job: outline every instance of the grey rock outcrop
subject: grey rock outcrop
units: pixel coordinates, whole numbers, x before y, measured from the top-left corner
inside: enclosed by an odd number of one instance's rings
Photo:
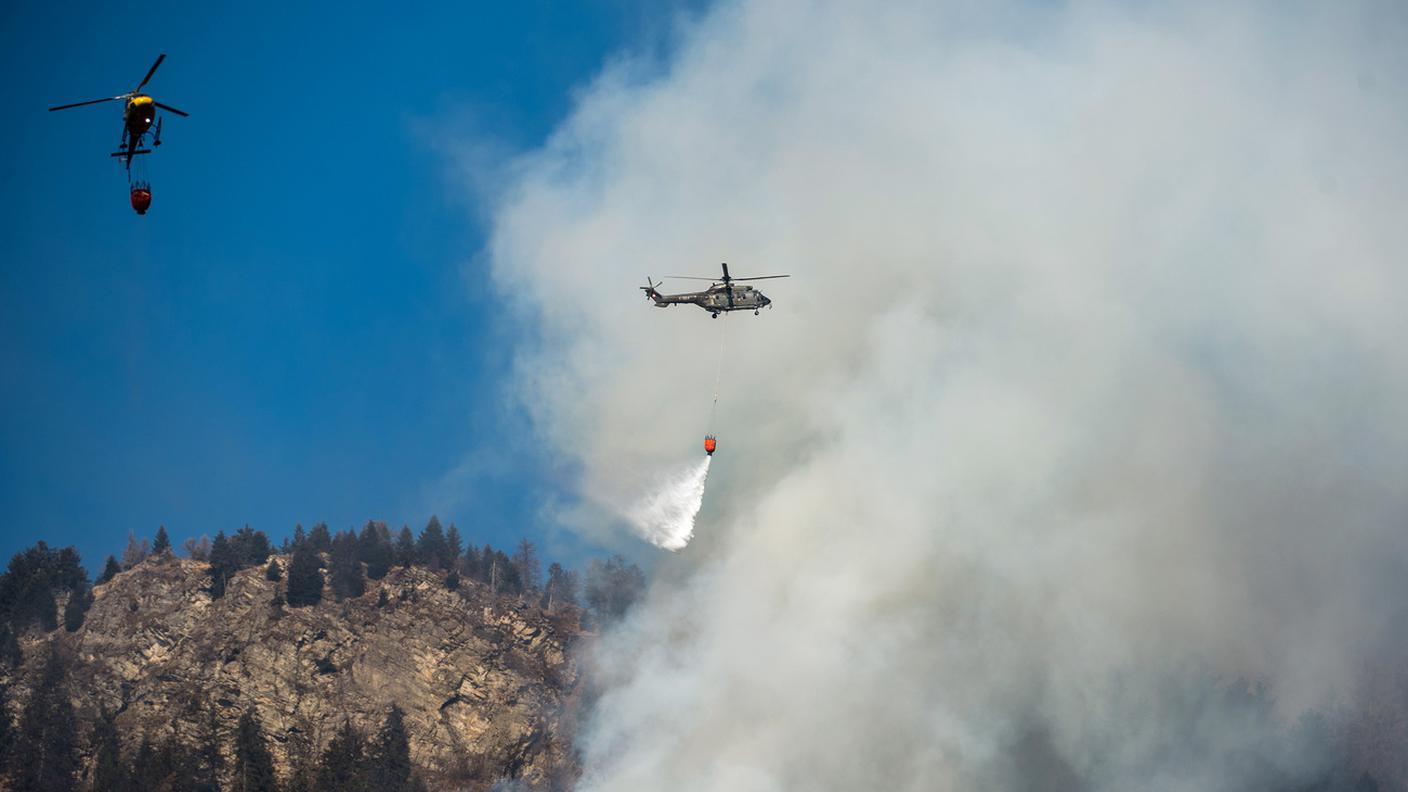
[[[243,570],[230,580],[223,598],[211,599],[205,563],[172,558],[149,560],[97,587],[84,625],[75,633],[60,631],[28,641],[24,673],[32,673],[44,641],[61,641],[73,659],[71,694],[81,720],[91,725],[102,711],[114,712],[125,741],[175,739],[194,748],[213,727],[228,757],[235,723],[252,706],[262,723],[279,774],[286,777],[304,757],[316,757],[346,720],[364,735],[375,734],[393,703],[404,709],[413,763],[432,789],[484,789],[500,778],[519,778],[532,787],[555,788],[573,773],[567,712],[577,687],[578,671],[568,652],[578,628],[573,615],[551,616],[514,600],[491,597],[483,586],[467,580],[454,592],[445,589],[443,574],[419,567],[394,569],[381,581],[368,580],[364,596],[302,608],[287,607],[278,596],[284,584],[266,580],[263,567]]]

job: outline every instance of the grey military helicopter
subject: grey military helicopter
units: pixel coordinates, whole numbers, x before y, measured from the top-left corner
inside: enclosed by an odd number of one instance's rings
[[[722,279],[687,276],[665,276],[679,279],[711,281],[711,286],[703,291],[668,295],[659,293],[656,288],[659,284],[647,279],[647,286],[639,287],[656,306],[662,308],[678,304],[694,304],[709,312],[712,318],[718,318],[720,313],[742,310],[753,310],[756,316],[762,307],[771,307],[772,300],[751,286],[734,286],[738,282],[791,277],[787,275],[779,275],[738,278],[731,277],[726,263],[722,263]]]

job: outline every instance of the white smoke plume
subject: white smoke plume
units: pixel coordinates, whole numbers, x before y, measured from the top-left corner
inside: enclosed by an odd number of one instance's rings
[[[698,462],[671,472],[651,486],[649,493],[633,506],[626,515],[641,537],[659,548],[678,552],[688,544],[693,535],[696,517],[702,505],[708,473],[712,456],[706,456]]]
[[[584,748],[584,789],[624,791],[1083,789],[1207,790],[1261,788],[1316,772],[1314,752],[1279,750],[1273,733],[1308,710],[1344,707],[1365,664],[1400,661],[1408,596],[1408,310],[1408,102],[1408,10],[1400,3],[1058,3],[901,0],[881,4],[739,0],[685,23],[668,63],[621,60],[581,93],[580,104],[544,149],[519,162],[493,207],[492,270],[534,328],[520,359],[521,390],[545,439],[575,463],[584,511],[611,514],[637,494],[640,470],[662,469],[696,438],[715,373],[713,322],[694,308],[652,309],[634,288],[649,274],[711,274],[723,260],[737,276],[791,272],[792,280],[763,282],[775,310],[732,318],[723,378],[729,463],[715,472],[690,551],[669,559],[631,622],[601,642],[595,677],[604,687]],[[1201,675],[1266,684],[1277,706],[1265,721],[1209,698]]]

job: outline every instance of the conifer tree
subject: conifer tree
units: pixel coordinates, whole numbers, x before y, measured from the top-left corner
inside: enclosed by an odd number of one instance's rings
[[[230,539],[235,552],[238,568],[252,567],[263,564],[271,553],[271,546],[267,536],[263,532],[252,529],[249,525],[245,525]]]
[[[269,562],[266,568],[265,573],[266,580],[273,582],[279,582],[282,578],[282,573],[276,558],[270,557]]]
[[[292,546],[295,550],[303,544],[306,540],[306,534],[301,524],[296,524],[293,536]]]
[[[213,598],[219,598],[223,596],[229,578],[235,574],[239,568],[238,552],[222,530],[217,535],[212,545],[209,560],[209,572],[211,579],[210,591]]]
[[[458,563],[463,551],[462,541],[456,525],[452,522],[446,533],[447,567],[457,567]]]
[[[316,604],[321,601],[324,582],[319,559],[310,541],[301,544],[295,551],[288,570],[287,601],[290,606],[295,607]]]
[[[57,649],[51,648],[38,685],[24,708],[11,750],[8,763],[11,792],[60,792],[77,789],[77,772],[79,768],[77,737],[77,722],[68,695],[65,665]]]
[[[366,577],[378,581],[385,576],[394,562],[394,551],[386,535],[385,527],[369,521],[363,530],[358,540],[358,557],[366,566]]]
[[[499,592],[508,595],[517,595],[523,592],[522,579],[517,565],[513,563],[509,557],[500,551],[496,551],[495,565],[498,570]]]
[[[465,575],[474,580],[482,580],[479,550],[471,543],[466,548],[460,560],[459,566]]]
[[[160,525],[156,535],[152,547],[152,554],[157,555],[161,555],[167,553],[171,550],[171,544],[164,525]]]
[[[205,703],[203,716],[199,725],[195,779],[196,792],[220,792],[219,777],[224,765],[220,732],[218,710]]]
[[[71,591],[87,587],[87,574],[81,565],[76,551],[71,547],[56,551],[52,550],[41,540],[33,546],[13,556],[5,573],[0,576],[0,615],[4,616],[13,631],[20,632],[36,622],[46,633],[58,627],[58,616],[55,591]]]
[[[118,731],[114,715],[104,708],[101,713],[91,736],[91,749],[94,755],[93,790],[122,790],[127,782],[127,775],[123,764]]]
[[[336,790],[350,792],[368,792],[372,789],[382,792],[379,788],[368,786],[361,738],[347,720],[334,738],[324,753],[317,775],[316,788],[320,790]]]
[[[313,773],[305,764],[300,764],[293,769],[281,792],[315,792]]]
[[[433,515],[420,535],[417,546],[417,557],[420,562],[434,568],[441,569],[445,568],[448,554],[448,547],[443,529],[437,517]]]
[[[104,569],[97,582],[99,586],[112,580],[115,575],[119,574],[122,570],[115,557],[109,554]]]
[[[358,541],[350,531],[339,533],[334,540],[330,556],[330,582],[335,597],[339,601],[349,597],[359,597],[365,592],[365,580],[358,551]]]
[[[408,568],[416,561],[417,549],[414,537],[408,526],[403,526],[398,535],[395,547],[395,563],[400,564],[404,567]]]
[[[398,706],[393,705],[375,739],[371,749],[369,781],[371,788],[383,792],[410,792],[412,768],[409,752],[409,744],[404,722],[404,714]]]
[[[252,707],[243,714],[237,727],[231,788],[232,792],[276,792],[278,788],[271,755],[264,738],[261,726]]]
[[[551,612],[560,605],[577,605],[577,581],[575,573],[565,569],[555,562],[549,566],[548,575],[542,602],[542,607]]]
[[[512,560],[513,565],[518,573],[518,579],[521,589],[525,591],[538,589],[540,577],[540,568],[535,546],[525,538],[520,541]]]
[[[324,553],[330,551],[331,547],[331,536],[328,527],[325,523],[319,522],[308,535],[307,542],[311,544],[315,553]]]
[[[9,754],[14,741],[14,725],[10,715],[8,700],[8,688],[4,683],[0,683],[0,777],[3,777],[4,770],[8,765]]]
[[[645,577],[637,565],[628,563],[622,556],[616,555],[606,561],[594,560],[588,565],[585,594],[588,605],[603,619],[620,618],[643,593],[645,586]]]
[[[453,568],[446,577],[444,582],[448,591],[458,591],[460,583],[460,577],[458,571]]]
[[[157,752],[148,735],[144,734],[137,751],[133,757],[127,774],[129,779],[128,783],[131,790],[143,790],[156,789],[165,777],[157,757]]]
[[[21,648],[13,632],[8,624],[0,623],[0,667],[14,667],[19,665],[23,659]],[[4,765],[0,765],[1,771]]]

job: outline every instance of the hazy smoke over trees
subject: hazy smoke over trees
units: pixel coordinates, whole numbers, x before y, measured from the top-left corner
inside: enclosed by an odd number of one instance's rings
[[[718,456],[693,545],[672,562],[628,626],[601,642],[607,686],[585,752],[589,790],[927,789],[1044,788],[1199,790],[1254,787],[1324,773],[1317,751],[1334,727],[1296,718],[1311,708],[1343,715],[1365,666],[1401,660],[1408,573],[1403,527],[1408,497],[1408,269],[1401,264],[1408,245],[1408,11],[1394,3],[1259,6],[897,2],[873,6],[783,1],[727,3],[684,27],[668,64],[624,60],[606,71],[545,149],[519,162],[493,213],[492,269],[534,329],[519,374],[544,436],[580,469],[581,506],[563,513],[586,533],[618,532],[640,479],[694,455],[709,404],[719,323],[730,323]],[[767,286],[775,311],[710,321],[699,311],[650,309],[632,287],[650,273],[710,271],[725,259],[736,275],[788,271],[794,279]]]

